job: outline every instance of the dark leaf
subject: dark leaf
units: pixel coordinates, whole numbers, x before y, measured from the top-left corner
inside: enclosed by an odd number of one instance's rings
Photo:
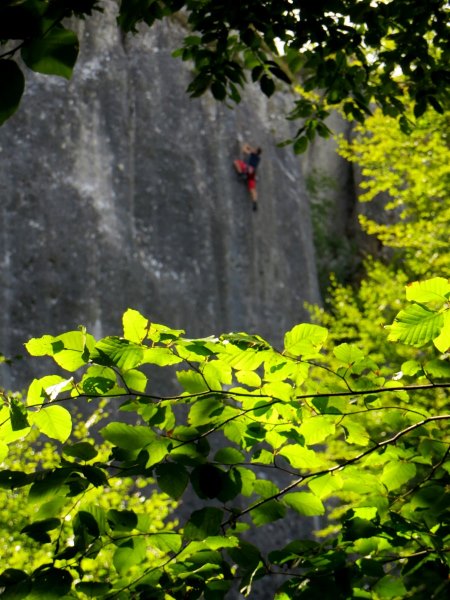
[[[203,540],[209,536],[220,535],[220,528],[223,517],[223,511],[217,508],[211,507],[207,507],[193,512],[189,520],[186,524],[184,530],[184,538],[189,541],[196,540]]]
[[[36,72],[53,75],[58,75],[70,79],[72,75],[73,68],[77,59],[79,47],[78,39],[75,33],[62,27],[55,27],[48,31],[44,37],[34,39],[27,43],[22,49],[21,54],[25,63],[28,67]]]
[[[18,108],[25,86],[25,81],[23,73],[17,64],[12,60],[0,60],[0,125],[4,123]]]

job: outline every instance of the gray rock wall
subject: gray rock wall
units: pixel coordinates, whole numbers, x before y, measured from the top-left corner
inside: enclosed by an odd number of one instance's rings
[[[179,43],[181,32],[177,22],[165,22],[139,36],[122,38],[109,11],[79,25],[82,51],[72,80],[31,75],[20,110],[0,130],[0,304],[0,352],[11,355],[22,352],[22,342],[32,336],[58,332],[84,324],[96,335],[120,333],[120,316],[127,307],[134,307],[156,321],[187,329],[188,334],[194,336],[233,330],[256,332],[279,344],[285,330],[308,317],[302,303],[319,301],[308,199],[301,164],[290,148],[278,149],[275,144],[291,135],[285,116],[292,100],[286,95],[267,100],[257,88],[248,87],[244,102],[232,111],[208,95],[191,101],[185,92],[190,76],[190,66],[169,56]],[[245,185],[238,180],[231,165],[239,150],[238,138],[262,146],[263,152],[258,181],[259,210],[253,213]],[[4,386],[21,383],[29,367],[22,363],[0,371]]]

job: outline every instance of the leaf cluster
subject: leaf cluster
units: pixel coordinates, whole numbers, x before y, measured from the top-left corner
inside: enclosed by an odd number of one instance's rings
[[[240,2],[207,0],[122,0],[118,9],[117,21],[124,32],[138,32],[140,24],[151,26],[158,20],[180,14],[189,30],[182,47],[174,54],[194,63],[195,74],[187,90],[191,96],[199,96],[209,89],[216,99],[239,102],[242,89],[248,78],[259,86],[263,94],[270,97],[281,83],[295,86],[300,95],[289,118],[305,120],[292,141],[297,153],[303,152],[314,135],[328,137],[330,132],[324,121],[332,107],[340,105],[349,118],[362,122],[370,114],[373,101],[381,107],[384,114],[399,118],[404,131],[410,127],[406,112],[408,101],[413,103],[415,117],[420,117],[429,106],[441,113],[446,105],[449,80],[448,31],[448,3],[444,0],[430,0],[417,6],[416,0],[393,0],[386,2],[339,0],[269,0],[264,2],[249,0]],[[4,121],[17,109],[24,87],[24,76],[13,57],[19,49],[27,66],[39,72],[70,77],[77,56],[78,46],[75,34],[62,26],[63,17],[85,17],[100,6],[96,0],[77,2],[70,0],[5,0],[0,11],[0,38],[6,42],[17,39],[22,42],[0,56],[0,80],[5,90],[0,105],[0,122]]]
[[[242,593],[248,596],[257,580],[278,575],[283,579],[277,598],[315,598],[320,587],[323,598],[391,598],[419,594],[431,576],[440,599],[448,590],[448,516],[449,445],[446,430],[450,415],[418,405],[414,395],[450,387],[446,357],[430,360],[425,374],[407,365],[404,371],[417,377],[411,385],[381,372],[379,366],[357,347],[346,342],[328,349],[335,361],[331,368],[324,353],[329,331],[319,325],[299,324],[285,334],[283,350],[276,349],[259,336],[241,333],[198,339],[186,338],[183,331],[154,323],[130,308],[123,316],[123,335],[94,339],[85,329],[30,340],[25,346],[33,356],[50,356],[66,374],[50,375],[31,382],[25,402],[6,393],[0,415],[0,433],[5,458],[0,483],[6,490],[28,489],[28,500],[39,508],[21,530],[38,544],[49,545],[49,559],[33,569],[7,567],[0,579],[8,597],[24,598],[39,595],[45,586],[54,597],[225,598],[236,580]],[[178,527],[155,532],[146,518],[130,505],[107,509],[99,503],[88,507],[82,501],[92,488],[105,490],[124,477],[156,482],[158,489],[178,501],[188,493],[196,495],[200,503]],[[249,532],[285,518],[293,525],[298,520],[325,515],[338,506],[333,533],[323,541],[293,536],[283,547],[258,547],[248,541]],[[119,417],[99,429],[97,434],[112,447],[107,457],[99,454],[96,443],[86,439],[70,440],[71,416],[66,408],[102,399],[119,405]],[[12,470],[7,463],[7,449],[35,430],[63,444],[55,465],[31,470]],[[424,329],[399,314],[390,331],[391,338],[440,350],[450,335],[450,323],[446,317]],[[449,283],[444,279],[418,283],[408,288],[409,312],[420,304],[433,314],[448,314]],[[148,364],[165,369],[178,381],[179,393],[172,396],[156,395],[145,371]],[[114,573],[86,575],[82,562],[97,557],[107,547],[112,548]],[[60,537],[61,517],[44,508],[57,497],[63,513],[70,514],[71,536]]]

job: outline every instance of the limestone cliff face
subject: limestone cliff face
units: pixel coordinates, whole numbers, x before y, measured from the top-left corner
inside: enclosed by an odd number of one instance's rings
[[[139,36],[122,39],[111,15],[98,17],[81,25],[82,51],[72,82],[37,75],[31,78],[20,110],[0,131],[0,206],[1,281],[0,352],[10,355],[21,352],[21,343],[31,336],[55,333],[84,323],[96,335],[120,333],[120,316],[127,307],[134,307],[156,321],[183,328],[192,336],[235,330],[255,331],[277,343],[284,331],[307,317],[302,303],[319,301],[309,209],[301,165],[290,148],[278,149],[275,144],[289,136],[289,123],[284,117],[290,106],[289,96],[267,101],[258,89],[248,88],[245,101],[233,111],[208,96],[191,101],[185,93],[191,67],[169,56],[180,40],[179,24],[166,22]],[[258,184],[260,209],[253,213],[245,185],[238,180],[231,165],[239,150],[239,138],[263,147]],[[4,386],[14,381],[15,369],[2,372]]]

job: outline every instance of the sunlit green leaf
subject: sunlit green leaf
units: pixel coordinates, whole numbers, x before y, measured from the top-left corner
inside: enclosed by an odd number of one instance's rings
[[[286,494],[283,498],[283,502],[298,513],[304,516],[315,516],[324,514],[325,509],[320,499],[314,494],[307,492],[293,492]]]
[[[292,329],[286,333],[284,341],[285,347],[285,351],[289,354],[295,356],[314,354],[319,350],[326,339],[328,335],[328,331],[323,327],[316,325],[308,324],[302,323],[304,324],[297,325]]]
[[[149,321],[136,310],[132,309],[127,309],[122,318],[124,337],[125,338],[134,343],[141,344],[147,335],[149,327]]]
[[[346,364],[351,365],[355,363],[364,359],[364,353],[358,348],[354,345],[351,345],[347,343],[343,343],[333,349],[333,353],[337,359]]]
[[[410,284],[406,287],[406,299],[411,302],[423,303],[434,302],[444,303],[450,295],[450,284],[449,280],[442,277],[435,277],[424,281],[417,281]]]
[[[72,418],[70,412],[62,406],[56,405],[47,406],[36,412],[30,414],[30,419],[35,426],[43,433],[49,437],[64,443],[70,435],[72,430]]]
[[[421,305],[414,304],[399,312],[393,324],[389,328],[389,334],[388,339],[392,341],[399,341],[409,345],[420,347],[424,345],[438,337],[444,323],[444,318],[442,314],[432,311]]]
[[[416,465],[411,462],[405,462],[400,460],[398,461],[393,461],[386,464],[381,475],[381,482],[390,490],[398,489],[414,477],[416,473]]]
[[[99,365],[112,366],[114,365],[124,371],[133,369],[142,364],[144,353],[144,349],[139,345],[122,338],[116,337],[107,337],[97,342],[91,353],[91,360]]]
[[[329,436],[334,434],[335,430],[335,424],[333,420],[330,420],[330,417],[316,416],[303,421],[300,430],[300,434],[304,436],[306,445],[311,445],[320,443],[326,440]]]

